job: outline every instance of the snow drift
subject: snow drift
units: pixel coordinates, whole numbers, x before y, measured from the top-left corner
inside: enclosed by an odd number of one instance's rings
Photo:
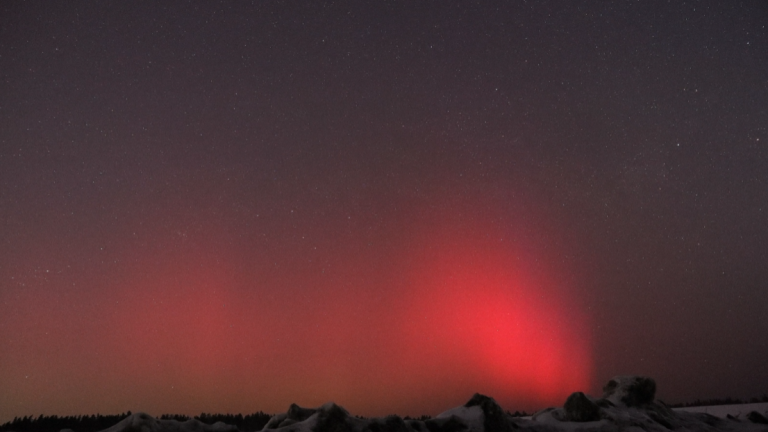
[[[636,376],[618,376],[609,381],[604,388],[602,397],[595,398],[580,392],[572,393],[561,407],[546,408],[529,418],[514,417],[500,407],[492,397],[476,394],[464,405],[444,412],[432,419],[418,420],[391,416],[369,419],[351,416],[345,409],[331,402],[316,408],[304,408],[294,404],[284,413],[273,416],[264,427],[264,432],[498,432],[521,431],[544,432],[610,432],[627,431],[666,432],[670,431],[691,432],[768,432],[768,413],[753,411],[738,417],[721,418],[706,413],[672,410],[662,402],[655,400],[656,382],[651,378]],[[180,422],[173,420],[157,420],[146,414],[135,414],[103,432],[238,432],[236,427],[221,423],[207,425],[195,420]]]
[[[187,420],[182,422],[175,420],[167,420],[157,419],[145,413],[136,413],[129,416],[115,425],[101,432],[239,432],[237,427],[219,422],[212,425],[206,424],[194,419]]]

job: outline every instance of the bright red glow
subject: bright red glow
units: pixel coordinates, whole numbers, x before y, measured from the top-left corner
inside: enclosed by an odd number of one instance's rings
[[[490,394],[507,403],[560,404],[571,392],[588,388],[591,376],[591,347],[586,318],[563,282],[565,271],[535,262],[537,258],[512,242],[489,224],[478,227],[439,225],[429,232],[415,255],[412,277],[414,290],[408,300],[409,305],[403,327],[410,343],[409,349],[421,356],[434,358],[423,373],[451,376],[459,380],[470,380],[477,390]]]
[[[56,389],[45,397],[58,413],[142,411],[160,413],[283,411],[291,402],[313,407],[332,400],[361,415],[408,415],[433,414],[465,402],[475,391],[491,395],[506,408],[528,410],[561,403],[570,392],[590,388],[591,348],[587,321],[569,286],[569,269],[558,267],[539,224],[504,222],[478,215],[470,206],[450,204],[472,217],[452,218],[445,214],[419,215],[416,221],[395,223],[366,238],[322,237],[323,233],[270,248],[270,254],[230,235],[214,220],[200,222],[196,233],[150,232],[147,243],[117,242],[97,272],[87,268],[48,280],[34,279],[16,291],[15,310],[5,315],[12,356],[1,360],[14,374],[19,391],[13,397],[25,406],[37,408],[38,395]],[[46,284],[77,288],[54,297],[46,294]],[[56,349],[55,357],[38,347]]]

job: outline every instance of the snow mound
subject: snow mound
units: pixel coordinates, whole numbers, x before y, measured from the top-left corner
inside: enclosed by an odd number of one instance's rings
[[[306,408],[292,404],[285,413],[274,415],[263,428],[263,432],[513,432],[630,432],[768,432],[768,419],[765,410],[755,406],[745,406],[740,415],[718,417],[705,412],[691,412],[684,409],[672,410],[662,402],[655,400],[656,383],[651,378],[636,376],[624,376],[611,379],[606,385],[601,399],[578,392],[573,393],[565,401],[563,407],[547,408],[528,418],[515,417],[503,410],[493,398],[477,393],[464,405],[445,411],[434,418],[425,420],[405,419],[395,415],[379,418],[365,419],[352,416],[343,408],[331,401],[317,408]],[[218,423],[211,426],[195,420],[181,422],[174,420],[158,420],[142,412],[130,416],[114,426],[101,432],[241,432],[234,426]]]
[[[674,411],[661,402],[655,400],[656,384],[651,378],[630,376],[613,378],[605,387],[602,398],[595,398],[580,392],[573,393],[566,400],[563,407],[548,408],[537,413],[530,419],[515,417],[503,410],[493,398],[476,393],[466,404],[441,413],[432,419],[424,420],[404,419],[394,415],[381,418],[365,419],[353,417],[343,408],[333,403],[328,403],[318,408],[303,408],[292,404],[286,413],[274,416],[265,427],[263,431],[276,432],[510,432],[514,431],[547,432],[617,432],[621,431],[648,432],[768,432],[765,416],[757,412],[738,418],[720,418],[704,413]]]
[[[603,389],[604,393],[602,398],[596,399],[579,392],[570,395],[562,408],[548,408],[537,413],[532,417],[530,422],[518,421],[517,425],[523,430],[578,431],[608,432],[629,430],[640,432],[694,431],[709,432],[723,431],[768,432],[768,425],[761,421],[766,417],[759,415],[747,415],[742,419],[734,418],[720,418],[709,414],[672,410],[662,402],[655,400],[656,384],[652,378],[638,376],[620,376],[610,380]],[[546,426],[541,429],[538,425]]]
[[[218,422],[213,425],[209,425],[193,419],[182,422],[175,420],[159,420],[145,413],[136,413],[129,416],[110,428],[104,430],[103,432],[239,432],[238,427]]]
[[[364,419],[353,417],[343,408],[333,403],[328,403],[318,408],[303,408],[292,404],[286,413],[275,415],[265,426],[263,431],[286,432],[483,432],[487,431],[500,432],[512,431],[518,427],[512,422],[512,417],[504,412],[494,399],[476,393],[465,405],[444,412],[432,419],[425,420],[405,419],[395,415],[380,418]]]
[[[323,431],[346,432],[363,431],[364,421],[350,416],[348,411],[332,402],[329,402],[318,408],[303,408],[295,404],[291,405],[286,413],[273,416],[262,430],[265,431],[271,430],[283,432],[308,432]]]

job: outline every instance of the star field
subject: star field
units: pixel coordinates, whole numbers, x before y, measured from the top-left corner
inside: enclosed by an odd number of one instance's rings
[[[192,2],[147,3],[7,1],[0,6],[0,423],[23,415],[113,413],[282,412],[291,402],[312,406],[332,400],[361,415],[422,415],[465,402],[474,392],[488,393],[511,411],[561,404],[572,391],[599,393],[601,384],[616,374],[646,374],[658,380],[660,398],[669,402],[718,397],[750,397],[766,393],[768,263],[768,46],[765,2],[401,2]]]

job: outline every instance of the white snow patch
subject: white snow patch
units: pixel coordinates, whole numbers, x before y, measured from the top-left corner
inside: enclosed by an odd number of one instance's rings
[[[175,420],[159,420],[145,413],[136,413],[129,416],[111,427],[104,430],[103,432],[237,432],[237,427],[219,422],[213,425],[209,425],[193,419],[182,422]]]
[[[462,420],[468,426],[468,432],[480,432],[484,430],[484,421],[485,417],[481,407],[476,405],[471,407],[460,406],[441,413],[436,416],[437,419],[446,418],[446,419],[454,416]]]
[[[689,407],[673,408],[674,411],[690,412],[695,413],[706,413],[718,417],[725,418],[729,415],[743,420],[749,412],[755,411],[763,415],[768,417],[768,402],[764,403],[753,403],[743,404],[725,405],[705,406]]]

